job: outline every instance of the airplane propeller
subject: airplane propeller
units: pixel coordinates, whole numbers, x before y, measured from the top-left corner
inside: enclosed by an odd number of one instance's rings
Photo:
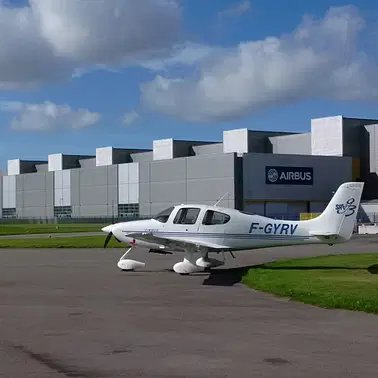
[[[111,232],[109,232],[105,240],[104,244],[104,248],[106,248],[113,235],[113,233]]]

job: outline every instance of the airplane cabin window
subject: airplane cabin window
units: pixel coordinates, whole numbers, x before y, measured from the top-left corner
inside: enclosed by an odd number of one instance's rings
[[[177,213],[173,222],[175,224],[187,224],[185,225],[195,224],[197,220],[200,210],[199,208],[181,208]]]
[[[205,214],[202,224],[205,225],[216,225],[225,224],[230,221],[230,216],[227,214],[221,212],[210,210],[208,210]]]
[[[156,215],[153,219],[158,221],[162,223],[166,223],[168,220],[170,215],[174,209],[174,207],[169,207]]]

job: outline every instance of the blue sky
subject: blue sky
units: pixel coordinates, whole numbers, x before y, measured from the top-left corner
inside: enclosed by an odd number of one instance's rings
[[[51,152],[94,154],[96,147],[107,146],[151,148],[153,139],[168,138],[217,141],[222,139],[222,130],[244,127],[251,129],[302,132],[310,131],[310,118],[341,114],[352,117],[378,118],[377,102],[378,96],[377,28],[378,6],[373,0],[350,2],[318,0],[314,2],[296,0],[280,1],[189,0],[177,1],[177,7],[167,0],[108,0],[98,7],[85,0],[40,0],[20,1],[0,0],[0,57],[7,57],[0,60],[0,123],[3,127],[0,142],[0,169],[6,169],[6,159],[46,159]],[[123,122],[125,115],[138,114],[134,122]]]

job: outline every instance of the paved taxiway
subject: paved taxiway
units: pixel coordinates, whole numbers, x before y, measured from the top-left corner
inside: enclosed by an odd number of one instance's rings
[[[29,234],[7,235],[0,235],[0,239],[29,239],[38,238],[36,239],[45,238],[64,238],[75,237],[100,236],[104,236],[104,232],[75,232],[71,233],[57,233],[35,234]]]
[[[378,316],[361,313],[327,310],[291,302],[253,291],[237,283],[243,269],[220,270],[216,273],[182,277],[168,270],[181,256],[145,255],[147,264],[145,272],[121,273],[115,265],[122,250],[44,250],[0,250],[0,376],[8,378],[26,377],[131,377],[171,378],[176,377],[239,377],[333,377],[376,377],[378,369]],[[346,245],[335,247],[311,247],[266,249],[228,259],[229,266],[254,264],[281,258],[347,252],[378,252],[377,237],[357,238]]]

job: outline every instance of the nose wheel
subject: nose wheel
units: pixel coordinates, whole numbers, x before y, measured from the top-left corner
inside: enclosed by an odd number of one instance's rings
[[[125,257],[130,253],[133,247],[130,247],[121,257],[118,262],[117,265],[121,270],[126,272],[135,271],[136,269],[140,269],[145,267],[145,263],[130,259],[126,259]]]

